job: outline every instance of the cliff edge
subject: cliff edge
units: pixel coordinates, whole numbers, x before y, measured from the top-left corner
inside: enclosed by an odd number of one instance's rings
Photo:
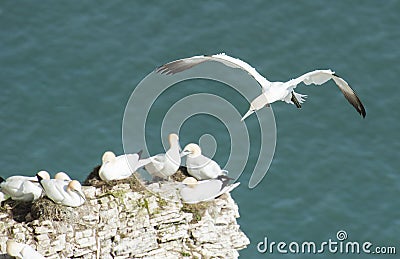
[[[128,183],[116,183],[115,185],[101,186],[82,186],[87,199],[83,206],[74,208],[56,205],[46,198],[42,198],[32,204],[23,204],[11,201],[5,203],[0,211],[0,258],[12,258],[6,255],[6,240],[11,239],[28,244],[48,258],[100,258],[104,259],[119,258],[232,258],[238,258],[238,251],[244,248],[249,244],[249,240],[241,230],[236,220],[239,216],[238,207],[229,194],[225,194],[210,202],[206,202],[190,205],[164,199],[159,194],[145,190],[132,190],[132,185]],[[163,184],[159,183],[152,186],[153,191]]]

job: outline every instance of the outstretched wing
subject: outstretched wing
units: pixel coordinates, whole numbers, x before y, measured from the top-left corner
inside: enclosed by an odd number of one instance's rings
[[[155,71],[158,73],[168,75],[172,75],[194,67],[195,66],[208,61],[212,61],[219,62],[229,67],[238,68],[245,71],[256,80],[263,90],[266,88],[269,82],[268,80],[257,72],[256,69],[251,66],[247,63],[241,60],[227,55],[223,53],[209,56],[202,55],[200,56],[194,56],[189,58],[181,59],[174,61],[168,63],[159,67]]]
[[[316,71],[309,72],[295,79],[293,79],[285,83],[289,90],[293,90],[301,82],[307,85],[313,84],[317,85],[321,85],[331,79],[335,82],[338,87],[350,104],[356,109],[358,113],[364,117],[366,116],[366,112],[364,107],[362,103],[352,88],[348,84],[345,80],[336,75],[333,71],[329,70],[314,70]]]
[[[172,75],[183,71],[191,68],[202,63],[207,61],[212,60],[212,56],[206,56],[202,55],[200,56],[193,56],[193,57],[176,60],[163,65],[155,69],[156,72],[162,74],[168,75]]]

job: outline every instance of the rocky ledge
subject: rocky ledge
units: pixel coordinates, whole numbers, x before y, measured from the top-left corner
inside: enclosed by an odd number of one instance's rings
[[[206,202],[190,205],[175,201],[163,199],[159,194],[155,194],[145,190],[132,190],[132,184],[126,183],[116,183],[116,185],[100,186],[82,186],[87,200],[81,207],[73,208],[56,205],[46,198],[42,198],[32,204],[25,204],[10,202],[4,205],[0,212],[0,258],[11,258],[6,255],[6,240],[11,239],[28,244],[48,258],[164,258],[238,258],[238,251],[244,248],[249,244],[249,240],[241,230],[236,220],[239,216],[238,207],[229,194],[225,194],[210,202]],[[152,189],[158,188],[153,185]]]

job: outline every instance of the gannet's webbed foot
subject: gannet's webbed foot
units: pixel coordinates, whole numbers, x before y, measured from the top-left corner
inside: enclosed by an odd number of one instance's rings
[[[292,92],[292,96],[291,101],[295,104],[297,108],[301,108],[301,104],[300,103],[297,99],[294,94],[294,92]]]

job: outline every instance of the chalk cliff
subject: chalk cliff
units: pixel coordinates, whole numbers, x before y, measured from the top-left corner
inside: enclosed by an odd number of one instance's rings
[[[11,239],[28,244],[48,258],[164,258],[235,258],[239,256],[238,251],[244,248],[249,244],[249,240],[241,230],[236,220],[239,216],[238,207],[229,194],[225,194],[213,201],[190,205],[175,201],[164,199],[158,194],[152,193],[146,190],[132,190],[132,184],[126,183],[118,183],[113,186],[82,186],[87,200],[81,207],[73,208],[56,205],[46,198],[42,198],[32,204],[23,204],[8,201],[0,211],[0,258],[11,258],[6,255],[6,240]],[[151,188],[156,189],[160,184],[156,184]]]

